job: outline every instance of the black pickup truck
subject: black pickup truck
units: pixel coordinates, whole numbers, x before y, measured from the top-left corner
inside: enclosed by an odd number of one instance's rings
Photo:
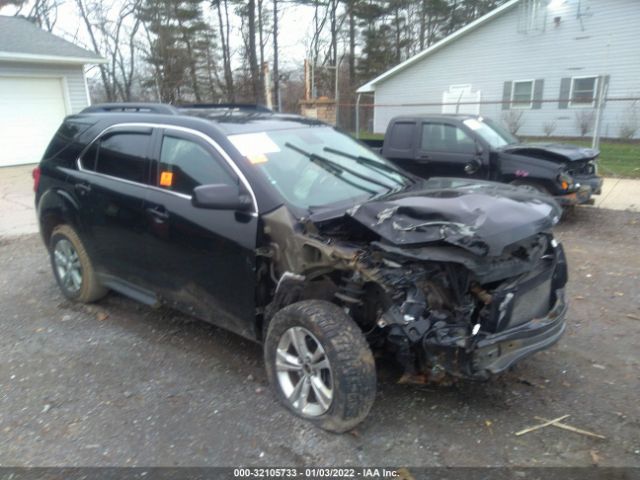
[[[562,144],[523,144],[514,136],[495,122],[479,116],[465,115],[414,115],[393,118],[388,125],[384,140],[365,140],[368,146],[404,169],[424,178],[443,176],[483,179],[530,187],[553,196],[559,204],[564,206],[593,203],[592,195],[601,194],[603,179],[597,175],[597,150]]]

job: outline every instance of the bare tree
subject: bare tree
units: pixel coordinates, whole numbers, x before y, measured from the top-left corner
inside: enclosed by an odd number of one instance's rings
[[[90,7],[85,0],[75,0],[77,5],[79,14],[85,26],[95,52],[100,52],[100,48],[97,29],[91,19]],[[109,77],[108,65],[100,64],[98,66],[107,102],[108,101],[115,101],[115,95],[112,83]]]
[[[634,101],[625,111],[623,114],[623,119],[619,127],[619,135],[622,139],[629,140],[633,138],[640,129],[640,120],[638,110],[638,101]]]
[[[231,27],[229,16],[228,0],[212,0],[212,6],[216,8],[218,18],[219,36],[221,45],[223,62],[224,76],[224,89],[228,102],[235,102],[235,90],[233,74],[231,67],[231,49],[230,45]]]
[[[1,8],[7,5],[12,5],[18,7],[15,15],[24,15],[28,18],[33,20],[42,28],[50,32],[53,30],[58,18],[58,7],[64,3],[64,0],[35,0],[27,13],[23,12],[24,8],[29,6],[30,4],[29,0],[0,0],[0,8]]]
[[[576,126],[580,132],[581,137],[585,136],[592,131],[594,126],[595,120],[595,112],[592,110],[582,110],[575,113],[575,122]]]
[[[524,111],[510,110],[503,114],[502,118],[504,123],[512,134],[516,135],[524,123],[523,117]]]
[[[546,136],[550,137],[556,129],[557,127],[557,122],[552,120],[543,123],[543,130]]]

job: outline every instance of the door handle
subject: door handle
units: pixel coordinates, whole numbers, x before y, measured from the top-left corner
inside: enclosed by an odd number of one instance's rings
[[[159,223],[166,221],[169,217],[169,213],[164,207],[160,206],[150,207],[146,209],[146,212],[155,218],[153,219]]]
[[[82,195],[89,193],[91,191],[91,187],[90,184],[86,183],[78,183],[74,185],[74,186],[78,193]]]
[[[418,160],[425,162],[429,161],[432,158],[429,155],[425,154],[421,154],[420,156],[419,154]]]

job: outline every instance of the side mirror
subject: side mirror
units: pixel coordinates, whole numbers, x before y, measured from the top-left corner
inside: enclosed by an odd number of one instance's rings
[[[471,175],[475,173],[482,167],[482,163],[479,159],[475,158],[465,164],[464,169],[465,173],[469,175]]]
[[[197,208],[225,210],[247,211],[252,208],[252,202],[249,195],[241,191],[238,187],[225,184],[211,184],[196,187],[193,192],[192,199],[193,206]]]

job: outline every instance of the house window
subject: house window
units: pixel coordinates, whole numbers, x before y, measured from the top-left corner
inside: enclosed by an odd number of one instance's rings
[[[597,87],[597,77],[573,77],[571,84],[570,102],[571,106],[594,106]]]
[[[531,108],[532,106],[534,80],[524,80],[522,81],[514,81],[512,89],[512,108]]]

